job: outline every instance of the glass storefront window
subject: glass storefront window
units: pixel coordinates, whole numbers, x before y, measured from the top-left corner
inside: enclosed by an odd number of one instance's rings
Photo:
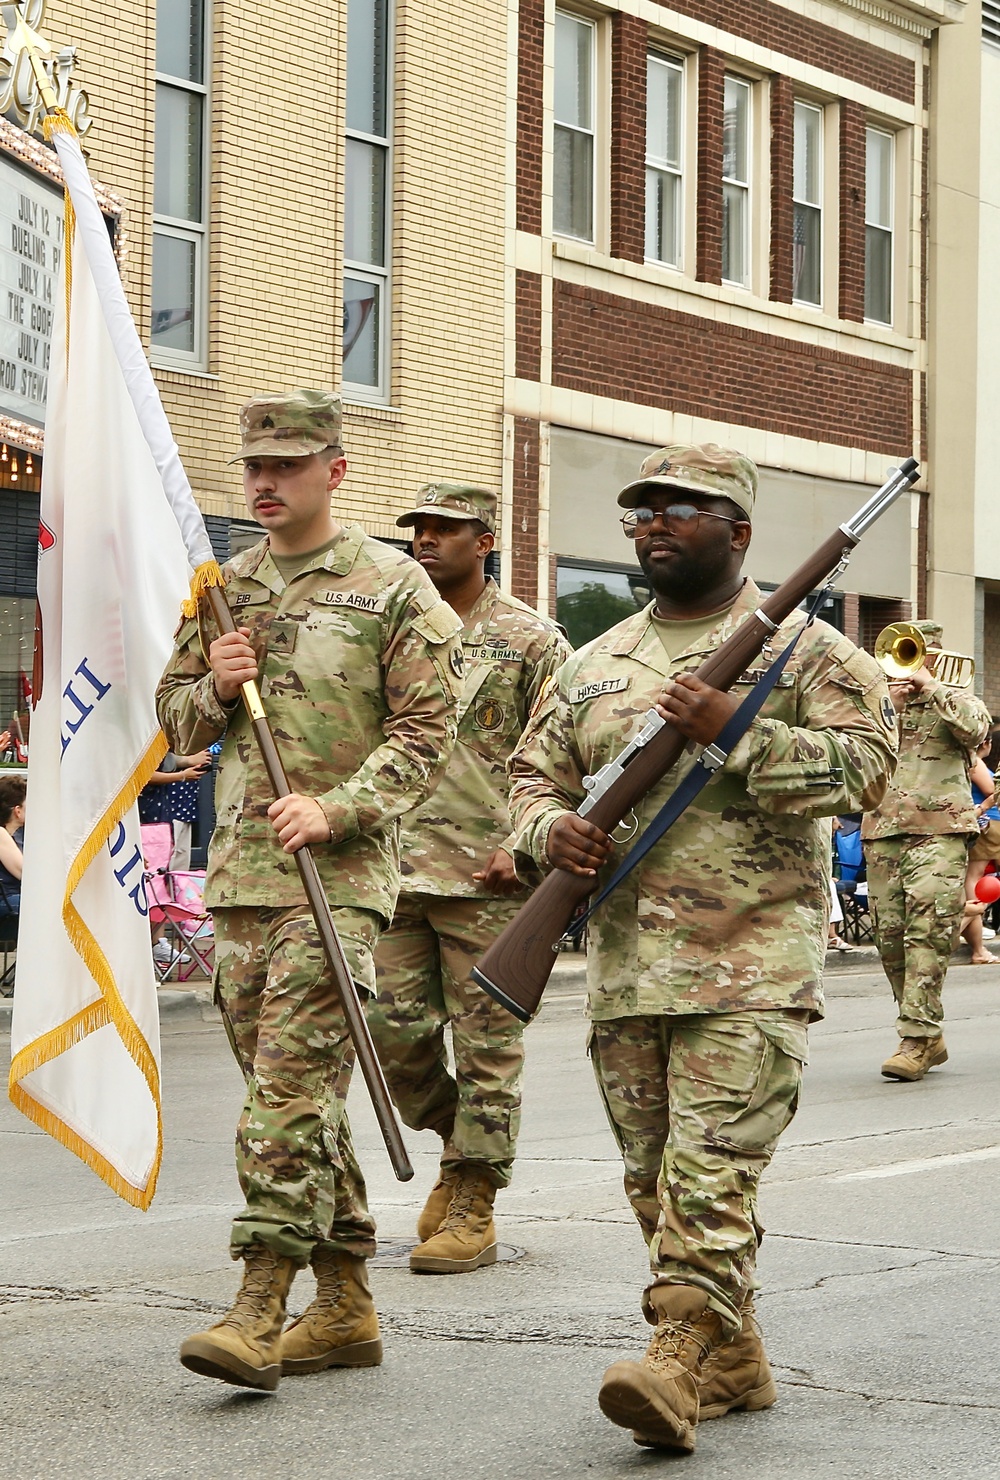
[[[557,620],[565,628],[573,648],[580,647],[645,606],[652,597],[640,569],[586,564],[560,560],[557,569]]]
[[[30,714],[25,685],[30,684],[32,668],[34,639],[35,601],[30,598],[0,595],[0,731],[9,730],[16,736],[19,730],[26,741]]]

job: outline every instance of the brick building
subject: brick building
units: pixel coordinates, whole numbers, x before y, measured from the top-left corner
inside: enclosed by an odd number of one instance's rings
[[[871,531],[856,554],[830,616],[853,637],[869,641],[885,622],[926,606],[927,508],[935,474],[927,421],[927,228],[930,83],[940,25],[960,19],[963,6],[945,3],[870,4],[867,0],[754,0],[739,6],[718,0],[609,0],[602,5],[520,0],[517,84],[516,218],[512,262],[515,344],[505,392],[510,500],[507,540],[515,592],[561,612],[576,637],[646,598],[628,546],[618,534],[611,497],[649,449],[677,440],[714,440],[747,450],[760,465],[762,485],[749,568],[764,585],[776,583],[881,480],[891,462],[914,452],[928,473],[913,494]]]

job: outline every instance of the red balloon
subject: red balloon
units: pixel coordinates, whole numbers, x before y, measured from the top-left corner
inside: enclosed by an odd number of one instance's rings
[[[1000,877],[992,874],[983,876],[975,885],[975,895],[980,902],[990,904],[1000,898]]]

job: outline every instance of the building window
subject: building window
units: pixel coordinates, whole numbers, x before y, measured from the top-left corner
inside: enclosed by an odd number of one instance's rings
[[[749,285],[750,264],[749,259],[751,85],[742,79],[726,76],[724,84],[722,276],[724,281],[742,286]]]
[[[879,129],[869,127],[866,131],[866,188],[865,211],[866,234],[865,257],[865,318],[882,324],[892,324],[893,198],[894,188],[893,175],[894,135]]]
[[[555,18],[553,228],[557,233],[589,242],[594,241],[595,107],[596,28],[593,22],[557,10]]]
[[[206,81],[208,22],[208,0],[158,0],[156,36],[154,190],[151,347],[157,360],[197,368],[205,365],[205,299],[207,199],[208,91]]]
[[[821,306],[822,260],[822,108],[796,101],[794,112],[793,196],[794,208],[793,249],[793,297],[795,301],[816,306]]]
[[[647,60],[646,172],[646,259],[676,267],[681,265],[682,217],[682,164],[683,66],[679,61],[651,54]]]
[[[389,242],[388,191],[391,175],[389,78],[390,0],[348,0],[345,189],[343,383],[371,398],[381,398],[387,393],[386,352],[389,306]]]
[[[982,0],[982,40],[1000,47],[1000,0]]]

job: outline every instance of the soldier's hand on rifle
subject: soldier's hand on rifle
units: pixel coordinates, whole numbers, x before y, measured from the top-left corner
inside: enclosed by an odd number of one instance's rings
[[[285,852],[294,853],[307,844],[328,842],[331,836],[329,824],[320,805],[315,799],[292,793],[272,803],[268,809],[268,815]]]
[[[211,643],[209,650],[209,660],[213,675],[215,689],[220,701],[225,704],[231,703],[239,696],[242,685],[257,679],[258,661],[249,640],[249,628],[240,628],[233,632],[224,634]]]
[[[655,706],[658,713],[673,725],[680,733],[701,744],[708,744],[713,741],[739,706],[739,701],[731,695],[711,687],[692,674],[684,673],[665,685]]]
[[[547,853],[549,860],[556,868],[581,876],[593,876],[609,857],[613,846],[611,838],[594,825],[574,812],[567,812],[558,817],[549,830],[547,842]]]
[[[473,874],[473,879],[483,885],[485,889],[498,896],[508,896],[520,892],[524,887],[521,881],[517,878],[512,857],[505,849],[499,848],[488,859],[482,871]]]

